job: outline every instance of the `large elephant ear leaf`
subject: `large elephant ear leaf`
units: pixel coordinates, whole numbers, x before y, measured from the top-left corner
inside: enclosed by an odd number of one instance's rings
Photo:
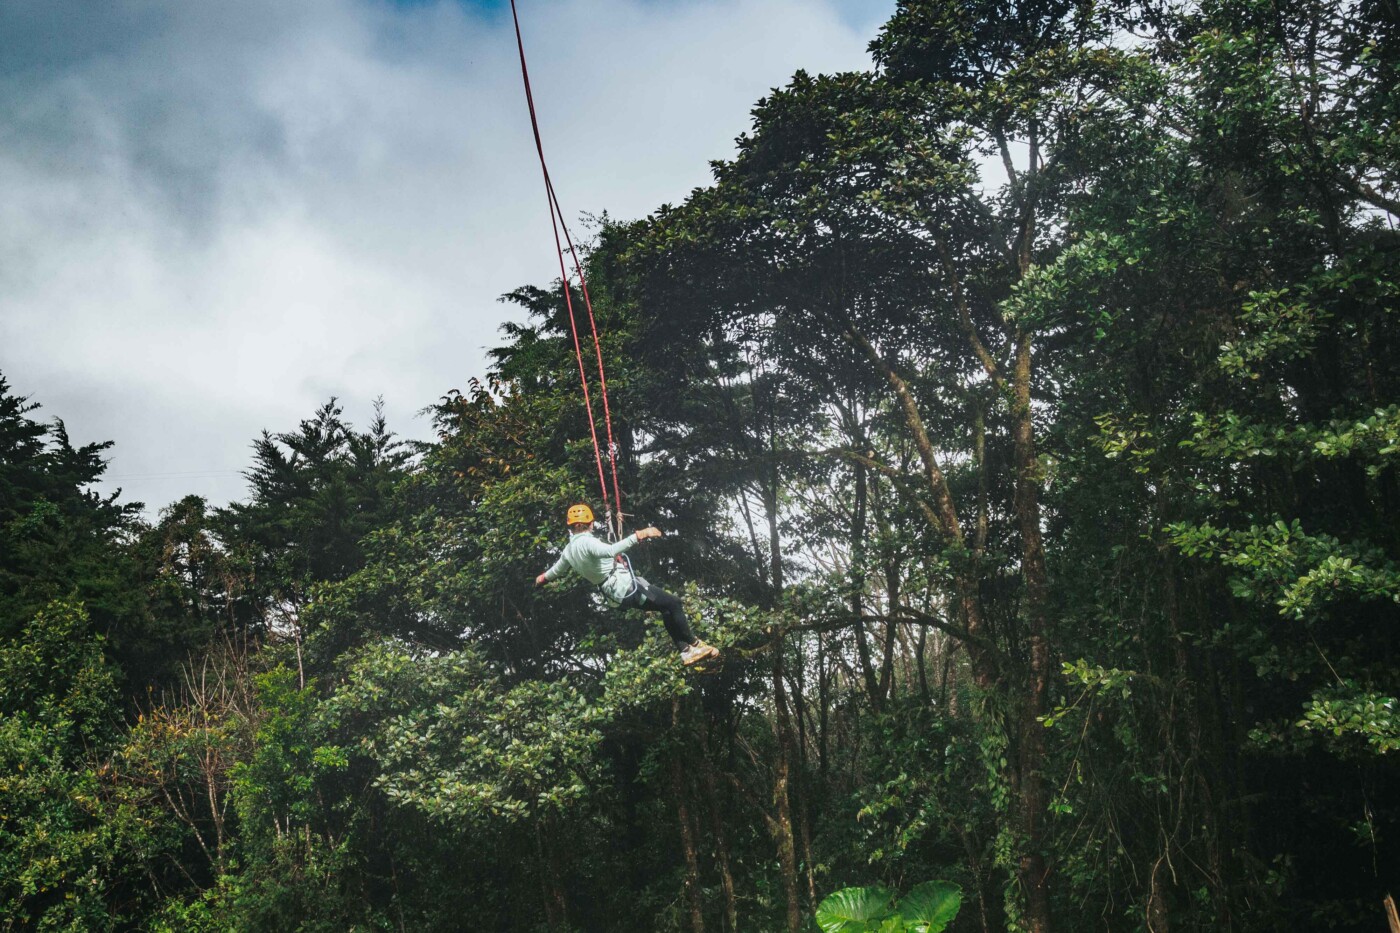
[[[891,914],[892,893],[882,886],[867,887],[851,887],[834,892],[823,900],[816,910],[815,919],[823,933],[872,933],[878,929],[878,922]]]
[[[961,888],[954,883],[943,881],[929,881],[915,887],[899,903],[899,913],[910,929],[923,933],[941,933],[956,916],[960,909],[962,898]]]

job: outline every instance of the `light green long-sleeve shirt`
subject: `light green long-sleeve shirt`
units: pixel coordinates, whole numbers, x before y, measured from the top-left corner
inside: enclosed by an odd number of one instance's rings
[[[600,541],[590,531],[572,535],[557,562],[544,573],[547,580],[557,579],[569,569],[598,586],[613,602],[621,602],[632,590],[633,580],[627,565],[614,560],[640,541],[634,533],[613,544],[606,544]]]

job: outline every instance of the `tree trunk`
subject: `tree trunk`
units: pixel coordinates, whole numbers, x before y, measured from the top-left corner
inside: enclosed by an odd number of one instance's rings
[[[824,785],[826,781],[828,765],[829,680],[825,644],[825,633],[817,632],[818,658],[818,720],[817,729],[818,767],[819,775]]]
[[[811,832],[812,809],[808,796],[809,788],[800,775],[795,785],[799,790],[797,797],[801,818],[798,824],[800,828],[799,840],[801,846],[802,864],[807,886],[808,908],[813,909],[817,901],[814,866],[814,861],[812,853]]]
[[[565,933],[568,929],[568,919],[567,902],[562,882],[562,877],[553,840],[558,838],[553,815],[546,815],[544,819],[536,821],[536,839],[544,907],[548,929],[553,933]]]
[[[711,755],[707,723],[701,722],[698,727],[704,761],[701,769],[702,781],[714,839],[716,859],[720,875],[725,905],[725,928],[728,933],[738,933],[737,912],[737,900],[734,881],[730,865],[730,855],[722,815],[722,810],[715,779],[715,765]]]
[[[783,638],[778,636],[773,647],[774,727],[778,749],[774,772],[773,798],[776,812],[774,832],[783,884],[787,902],[787,926],[790,933],[800,933],[802,922],[791,801],[789,792],[790,772],[791,727],[783,678]]]
[[[921,624],[915,651],[915,662],[920,691],[920,698],[926,706],[931,700],[931,695],[928,680],[926,662],[926,651],[928,632],[928,626]]]
[[[986,436],[985,417],[981,400],[977,399],[974,403],[974,461],[978,476],[976,525],[972,547],[974,558],[979,559],[983,556],[988,539],[990,526],[990,480],[986,464]]]
[[[774,701],[774,728],[777,741],[777,760],[775,765],[773,796],[776,813],[775,837],[787,901],[787,920],[790,933],[798,933],[801,925],[801,909],[798,889],[796,852],[790,791],[790,779],[793,748],[792,724],[787,699],[783,665],[784,637],[778,633],[774,639],[772,677]],[[783,564],[779,529],[778,474],[774,465],[769,476],[769,484],[764,490],[764,506],[769,527],[770,573],[773,600],[775,605],[784,585]]]
[[[866,529],[868,509],[868,472],[864,464],[857,464],[855,470],[855,501],[852,515],[851,544],[852,561],[851,606],[858,658],[867,694],[874,709],[878,712],[882,708],[877,680],[872,661],[867,632],[863,621],[864,561]]]
[[[1164,854],[1154,865],[1149,880],[1149,892],[1145,911],[1146,917],[1147,933],[1170,933],[1169,916],[1163,889],[1162,871],[1166,858]]]
[[[686,801],[686,789],[680,760],[677,756],[672,758],[671,767],[672,790],[676,800],[677,815],[686,867],[684,885],[691,930],[695,933],[704,933],[705,928],[700,884],[698,856],[689,806]]]
[[[683,746],[678,746],[671,755],[670,770],[672,796],[675,802],[683,853],[686,866],[684,887],[692,933],[704,933],[703,904],[701,896],[698,856],[692,819],[688,801],[689,793],[686,783],[682,764]],[[672,731],[677,734],[680,724],[680,697],[674,697],[672,701]]]
[[[901,598],[901,578],[894,553],[890,550],[891,532],[887,517],[887,508],[880,494],[880,487],[877,481],[872,490],[877,524],[883,540],[881,557],[885,579],[886,613],[889,618],[885,626],[885,639],[878,686],[878,693],[882,704],[892,696],[894,651],[898,623],[895,618]]]
[[[1039,719],[1047,712],[1049,672],[1048,617],[1049,592],[1047,568],[1040,527],[1039,499],[1041,478],[1035,448],[1030,391],[1031,365],[1031,341],[1028,335],[1018,334],[1013,378],[1014,398],[1014,445],[1017,471],[1015,505],[1022,542],[1022,574],[1026,592],[1029,668],[1020,714],[1018,768],[1023,849],[1018,867],[1027,900],[1027,918],[1033,933],[1048,933],[1051,929],[1047,883],[1049,871],[1044,858],[1041,819],[1047,807],[1043,773],[1046,757],[1045,730]]]
[[[808,721],[810,717],[806,702],[805,662],[806,662],[804,633],[793,633],[798,662],[793,668],[790,684],[793,710],[797,733],[796,749],[797,753],[796,763],[799,768],[805,769],[807,764],[807,754],[809,746],[809,728]]]

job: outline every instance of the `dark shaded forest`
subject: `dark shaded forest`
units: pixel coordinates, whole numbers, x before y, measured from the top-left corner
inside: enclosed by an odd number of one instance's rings
[[[636,222],[600,221],[585,260],[605,354],[628,521],[668,532],[632,553],[641,573],[683,597],[698,632],[726,653],[717,670],[685,673],[655,617],[611,608],[584,582],[533,585],[565,541],[564,508],[599,491],[561,282],[522,285],[489,372],[431,403],[432,443],[404,442],[383,422],[349,425],[334,402],[254,441],[246,500],[220,508],[190,496],[146,522],[140,505],[95,492],[109,444],[79,446],[18,387],[0,380],[0,927],[53,930],[799,931],[817,929],[818,906],[836,890],[861,887],[886,906],[934,878],[962,892],[951,932],[1386,930],[1385,897],[1400,886],[1400,17],[1395,0],[1212,0],[1204,3],[904,0],[873,43],[871,72],[796,77],[757,103],[732,160],[714,163],[712,183]],[[936,930],[946,921],[830,919],[822,930]]]

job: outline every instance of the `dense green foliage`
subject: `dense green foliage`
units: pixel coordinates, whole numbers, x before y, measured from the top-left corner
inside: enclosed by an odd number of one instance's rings
[[[905,0],[874,43],[872,72],[797,77],[758,103],[736,154],[682,203],[600,229],[586,261],[609,370],[628,513],[673,533],[633,552],[641,571],[684,596],[697,629],[728,655],[713,674],[684,674],[655,618],[611,609],[581,583],[532,584],[561,546],[563,508],[591,496],[595,477],[562,288],[522,286],[491,373],[431,405],[435,441],[404,444],[380,418],[359,431],[331,401],[294,429],[256,440],[247,500],[219,509],[190,496],[143,523],[138,507],[93,494],[105,445],[78,447],[0,379],[0,927],[78,930],[759,930],[870,929],[1183,931],[1378,930],[1400,848],[1400,14],[1392,0],[1221,0],[1187,5]]]

